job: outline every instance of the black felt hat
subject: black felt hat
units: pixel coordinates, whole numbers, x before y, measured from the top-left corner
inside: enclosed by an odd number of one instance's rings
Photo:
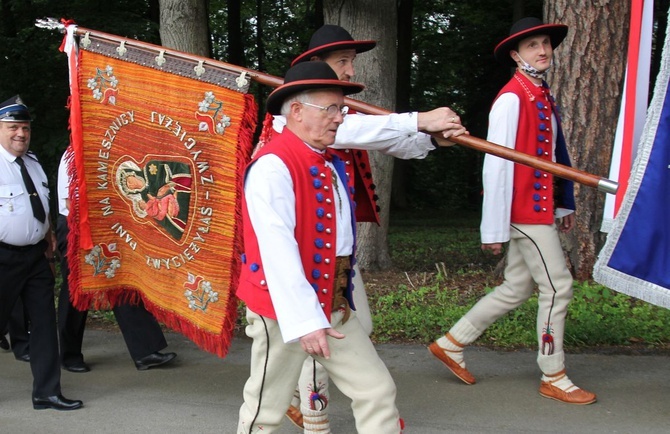
[[[273,115],[280,115],[281,107],[286,98],[292,95],[303,91],[317,89],[340,88],[344,95],[357,93],[364,89],[364,85],[339,80],[336,74],[328,64],[322,61],[314,61],[308,62],[300,63],[290,68],[287,72],[284,79],[284,84],[275,89],[268,97],[266,105],[269,113]]]
[[[326,24],[314,32],[312,36],[307,50],[295,58],[291,64],[292,66],[302,62],[309,61],[312,56],[320,56],[326,53],[338,50],[351,49],[355,49],[357,54],[368,51],[376,46],[376,41],[372,40],[354,40],[352,36],[343,28],[336,25]]]
[[[494,55],[497,61],[507,66],[516,66],[516,63],[508,53],[512,50],[516,50],[518,43],[523,39],[540,34],[549,36],[551,44],[554,49],[560,44],[567,35],[568,27],[562,24],[544,24],[540,19],[533,17],[526,17],[516,22],[510,29],[510,35],[497,45],[494,50]]]
[[[0,122],[30,122],[32,121],[28,107],[24,104],[19,95],[16,95],[0,104]]]

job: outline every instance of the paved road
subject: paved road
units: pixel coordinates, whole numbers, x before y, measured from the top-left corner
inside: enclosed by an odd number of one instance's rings
[[[597,393],[599,401],[591,406],[571,406],[540,397],[537,392],[540,375],[535,363],[535,354],[529,351],[503,352],[474,348],[466,349],[467,364],[478,380],[478,385],[468,386],[457,380],[420,345],[379,345],[378,350],[395,378],[399,391],[397,404],[406,422],[405,434],[473,433],[670,433],[670,356],[643,356],[577,354],[568,356],[568,371],[576,383]],[[168,368],[138,372],[129,357],[120,332],[87,330],[84,345],[86,359],[93,371],[83,374],[63,373],[63,390],[66,397],[84,400],[85,408],[74,412],[34,411],[30,401],[32,381],[28,364],[15,361],[10,352],[0,352],[0,433],[215,433],[234,434],[243,385],[248,375],[250,341],[236,338],[226,359],[221,359],[201,351],[183,336],[167,333],[168,350],[178,352],[178,358]],[[352,416],[346,398],[333,389],[331,405],[331,427],[335,434],[355,434]],[[287,420],[280,433],[291,434],[298,432]]]

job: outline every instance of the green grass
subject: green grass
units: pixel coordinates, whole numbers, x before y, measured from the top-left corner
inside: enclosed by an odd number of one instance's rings
[[[395,271],[385,274],[386,278],[381,284],[365,277],[374,324],[373,339],[377,342],[414,342],[427,344],[443,334],[481,298],[499,282],[493,271],[501,258],[481,252],[479,237],[479,216],[475,212],[450,214],[423,210],[419,213],[393,213],[389,233],[390,250]],[[610,290],[593,282],[576,282],[566,321],[565,345],[571,349],[602,347],[665,349],[670,348],[670,311]],[[494,323],[478,340],[477,344],[509,349],[518,348],[536,348],[535,328],[537,309],[537,297],[533,296],[530,300]],[[90,316],[109,324],[115,324],[112,311],[91,311]],[[244,325],[244,310],[240,306],[239,327]]]
[[[450,215],[442,211],[428,211],[424,210],[419,213],[403,212],[393,212],[388,235],[392,260],[395,266],[400,268],[404,271],[418,271],[435,270],[435,263],[444,263],[447,269],[451,271],[478,271],[492,269],[500,259],[481,251],[479,236],[479,215],[475,212],[459,212],[455,215]]]
[[[386,281],[383,285],[367,284],[374,325],[373,339],[378,342],[405,341],[428,343],[445,333],[474,303],[499,283],[493,271],[500,258],[481,253],[478,229],[478,216],[461,214],[457,217],[437,213],[431,215],[422,211],[422,215],[397,214],[390,220],[389,241],[392,258],[399,277],[393,282]],[[632,346],[656,349],[667,348],[670,344],[670,311],[613,291],[593,282],[576,282],[566,321],[565,340],[566,347],[577,348],[612,346]],[[537,297],[533,296],[528,302],[504,316],[487,329],[476,343],[503,348],[536,348],[536,332]]]

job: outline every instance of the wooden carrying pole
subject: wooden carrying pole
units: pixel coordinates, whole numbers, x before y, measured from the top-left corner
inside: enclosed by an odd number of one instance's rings
[[[591,187],[596,188],[601,191],[612,194],[617,193],[618,185],[616,182],[567,166],[543,159],[527,154],[469,135],[461,135],[457,137],[450,137],[448,140],[460,145],[493,155],[521,164],[550,173],[561,178],[569,180]],[[389,114],[390,112],[379,107],[358,101],[346,98],[346,104],[360,112],[371,114]],[[437,138],[441,138],[440,133],[428,133]]]
[[[570,167],[536,157],[469,135],[448,138],[454,143],[537,169],[550,173],[556,176],[588,186],[610,194],[615,194],[618,188],[618,184],[611,180]],[[126,45],[158,52],[163,51],[166,58],[172,57],[200,62],[205,66],[209,66],[238,74],[244,74],[258,83],[272,87],[277,87],[283,84],[283,79],[278,77],[223,62],[170,49],[157,45],[117,36],[85,28],[77,27],[75,33],[80,36],[88,34],[97,38],[115,42],[124,41]],[[392,112],[379,107],[349,98],[345,98],[345,103],[357,111],[362,113],[384,115]],[[50,27],[64,30],[65,26],[59,23]],[[440,133],[428,133],[439,138]],[[48,27],[48,25],[37,25],[41,27]]]

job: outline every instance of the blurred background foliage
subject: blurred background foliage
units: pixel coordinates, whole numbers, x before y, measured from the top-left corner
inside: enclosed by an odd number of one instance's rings
[[[58,161],[68,142],[68,77],[66,56],[59,51],[62,35],[34,26],[36,19],[48,17],[69,19],[84,27],[160,45],[158,0],[122,0],[111,2],[91,0],[1,0],[2,14],[0,21],[0,101],[19,93],[34,115],[32,147],[42,162],[54,185]],[[409,102],[401,109],[421,111],[447,105],[458,111],[472,135],[485,138],[487,111],[497,91],[510,75],[495,63],[492,54],[496,42],[507,35],[512,18],[511,1],[487,0],[427,0],[413,2],[410,71],[410,83],[400,83],[410,89]],[[311,33],[323,24],[321,1],[301,2],[292,0],[227,2],[220,0],[208,0],[212,58],[256,69],[281,77],[293,58],[307,46]],[[483,154],[459,147],[438,149],[424,160],[406,162],[399,174],[404,174],[394,186],[394,209],[430,209],[477,210],[480,202],[480,171]],[[542,0],[521,1],[526,15],[542,16]],[[240,25],[230,30],[228,18],[232,2],[239,6]],[[269,89],[256,85],[253,90],[261,108]],[[243,50],[231,50],[234,41],[240,42]],[[355,38],[357,29],[349,29]]]

